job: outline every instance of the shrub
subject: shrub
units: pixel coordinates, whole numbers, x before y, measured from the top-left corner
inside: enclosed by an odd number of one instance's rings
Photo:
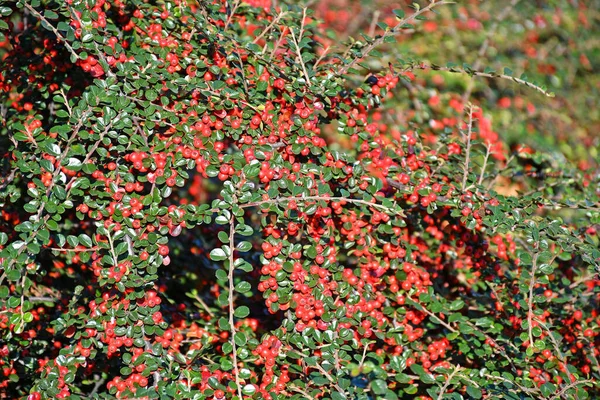
[[[0,2],[3,56],[0,141],[3,150],[0,240],[0,305],[2,390],[7,398],[94,398],[269,399],[522,398],[527,399],[592,398],[598,395],[598,288],[595,271],[600,267],[597,164],[540,152],[519,142],[511,149],[493,127],[488,113],[454,88],[443,94],[428,89],[415,76],[441,70],[434,80],[452,86],[453,79],[496,78],[527,89],[532,96],[553,94],[525,77],[474,66],[439,65],[392,57],[396,37],[417,27],[435,11],[456,6],[440,0],[409,10],[395,9],[370,32],[341,49],[337,37],[315,18],[311,10],[267,1],[229,2],[82,0]],[[506,109],[512,100],[500,99],[496,107]],[[436,31],[434,20],[425,29]]]

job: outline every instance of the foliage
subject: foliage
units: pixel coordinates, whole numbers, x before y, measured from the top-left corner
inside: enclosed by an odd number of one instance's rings
[[[534,108],[564,100],[571,93],[559,86],[556,99],[543,85],[544,71],[534,81],[511,72],[510,46],[498,50],[505,69],[486,61],[487,44],[472,65],[463,64],[472,52],[450,49],[442,55],[425,49],[446,30],[480,30],[486,11],[473,3],[463,8],[443,0],[394,10],[382,3],[381,20],[356,26],[366,32],[344,43],[307,8],[264,1],[207,2],[119,0],[0,1],[2,153],[0,260],[1,389],[9,398],[167,398],[346,399],[447,398],[582,399],[600,396],[598,289],[600,203],[597,136],[586,135],[591,158],[584,159],[540,135],[535,122],[548,122]],[[511,101],[497,85],[505,83],[521,94]],[[489,39],[508,16],[499,13],[489,28]],[[463,11],[483,18],[463,18]]]

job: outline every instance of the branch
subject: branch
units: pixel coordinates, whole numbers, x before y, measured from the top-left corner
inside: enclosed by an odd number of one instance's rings
[[[598,279],[598,274],[593,274],[591,275],[586,275],[579,278],[572,282],[569,286],[570,289],[574,289],[575,288],[581,284],[591,280],[595,280]]]
[[[536,322],[543,328],[547,331],[548,335],[549,338],[552,343],[555,350],[559,359],[562,361],[564,365],[567,365],[567,359],[565,355],[560,349],[560,345],[552,333],[552,332],[548,326],[540,320],[536,319]]]
[[[106,235],[109,242],[110,250],[111,257],[113,258],[113,263],[112,263],[115,267],[118,263],[118,257],[116,252],[115,249],[113,240],[109,230],[107,228],[107,235]]]

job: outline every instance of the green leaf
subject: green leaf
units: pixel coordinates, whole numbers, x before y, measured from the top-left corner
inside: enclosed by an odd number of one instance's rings
[[[223,231],[219,231],[218,235],[217,235],[219,240],[224,244],[229,243],[229,236],[227,232]]]
[[[4,17],[11,15],[12,11],[13,10],[9,7],[4,6],[0,7],[0,15]]]
[[[403,19],[405,16],[405,12],[401,9],[393,9],[395,10],[391,10],[398,19]]]
[[[331,399],[334,400],[347,400],[347,397],[343,394],[341,393],[336,391],[331,393]]]
[[[304,358],[305,363],[310,366],[314,366],[318,364],[317,363],[316,357],[311,357],[313,356]]]
[[[215,218],[215,221],[217,224],[224,225],[228,223],[229,223],[229,219],[226,217],[222,215],[220,215]]]
[[[158,99],[158,93],[155,91],[151,89],[145,91],[145,98],[150,101],[152,101],[156,100],[157,97]]]
[[[240,281],[235,287],[236,292],[243,293],[244,293],[248,292],[251,288],[251,284],[245,281]]]
[[[247,225],[238,225],[236,228],[236,233],[237,233],[243,236],[251,236],[254,232],[253,228],[251,226]]]
[[[237,250],[241,252],[245,252],[249,251],[252,247],[252,244],[249,242],[247,241],[243,241],[237,244]]]
[[[237,318],[243,318],[247,317],[250,313],[250,311],[248,307],[246,306],[239,306],[241,307],[237,307],[234,312],[234,316]]]
[[[251,384],[247,384],[242,388],[242,392],[244,395],[251,396],[256,392],[256,388],[255,386]]]
[[[543,396],[548,397],[555,393],[557,388],[556,385],[550,382],[546,382],[548,383],[544,383],[540,388],[541,392]]]
[[[21,277],[21,271],[16,269],[14,269],[6,272],[6,276],[8,280],[13,282],[18,281]]]
[[[482,392],[479,388],[472,386],[467,386],[467,388],[466,390],[470,397],[474,399],[478,399],[482,398]]]
[[[234,342],[235,342],[237,346],[242,346],[246,345],[247,341],[247,338],[245,333],[243,332],[236,332],[234,336]]]
[[[449,305],[449,310],[451,311],[455,311],[459,310],[463,308],[465,304],[463,300],[459,299],[458,299],[454,301]]]
[[[84,234],[80,234],[78,237],[80,243],[86,247],[89,248],[93,247],[92,246],[92,240],[88,235]]]
[[[216,248],[211,251],[210,256],[211,260],[216,261],[222,261],[226,259],[227,257],[224,250],[220,248]]]
[[[48,19],[56,19],[58,18],[58,14],[55,12],[51,10],[45,10],[44,15],[45,18]]]
[[[371,382],[371,387],[374,393],[378,395],[382,395],[386,393],[388,389],[386,381],[385,381],[381,379],[376,379]]]
[[[233,350],[233,345],[229,342],[225,342],[222,346],[222,350],[224,354],[228,354],[232,352]]]
[[[79,244],[79,240],[78,237],[72,235],[68,235],[70,236],[67,236],[67,242],[71,247],[75,248]]]
[[[420,376],[424,375],[425,374],[425,370],[424,369],[421,365],[417,364],[414,364],[410,366],[410,369],[416,374]]]
[[[50,219],[46,222],[46,226],[47,226],[49,230],[56,231],[58,231],[58,226],[57,222],[51,219]]]
[[[218,281],[223,282],[227,281],[228,280],[228,276],[226,272],[224,270],[220,269],[216,271],[216,277]]]

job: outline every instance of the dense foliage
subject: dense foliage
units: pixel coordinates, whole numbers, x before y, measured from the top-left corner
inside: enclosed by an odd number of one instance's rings
[[[236,1],[0,0],[0,153],[2,157],[0,185],[0,398],[53,399],[57,398],[302,399],[583,399],[600,397],[599,235],[600,221],[597,110],[590,105],[600,88],[591,58],[598,52],[593,33],[599,18],[579,2],[555,1],[559,8],[504,2],[454,4],[441,0],[412,5],[364,4],[342,0],[319,2],[312,8],[266,0]]]

